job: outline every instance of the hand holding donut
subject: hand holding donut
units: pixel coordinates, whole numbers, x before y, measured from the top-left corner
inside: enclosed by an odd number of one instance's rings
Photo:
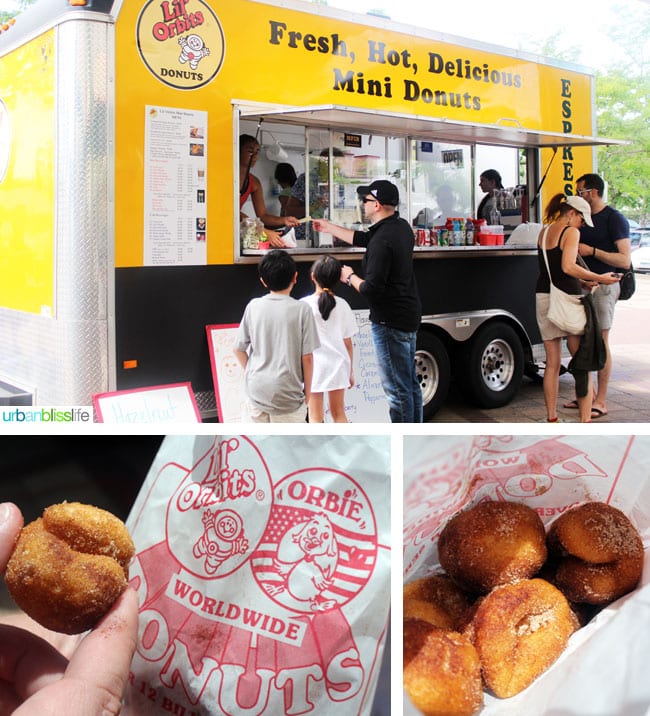
[[[0,677],[5,685],[0,695],[0,713],[11,713],[15,716],[41,716],[46,713],[52,716],[87,716],[91,714],[116,714],[120,712],[123,691],[126,685],[137,636],[137,598],[134,591],[127,588],[91,631],[74,647],[79,637],[64,637],[71,652],[69,661],[57,648],[31,631],[0,623]],[[18,508],[10,503],[0,504],[0,573],[4,573],[15,546],[23,524],[23,518]]]

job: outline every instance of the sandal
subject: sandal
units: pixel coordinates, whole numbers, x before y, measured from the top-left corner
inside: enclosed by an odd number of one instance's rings
[[[573,400],[563,404],[563,407],[567,409],[578,409],[579,407],[578,403],[576,399]]]
[[[591,418],[592,420],[606,416],[608,412],[598,408],[594,407],[592,407],[591,412]]]

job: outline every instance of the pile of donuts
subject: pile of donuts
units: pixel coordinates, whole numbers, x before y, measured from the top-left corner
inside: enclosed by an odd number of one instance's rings
[[[483,502],[455,514],[445,525],[438,540],[439,561],[444,572],[404,585],[404,687],[412,701],[426,716],[471,716],[482,709],[485,689],[497,697],[508,698],[522,691],[555,662],[565,648],[572,633],[591,619],[596,611],[636,588],[642,575],[643,545],[638,531],[623,512],[603,502],[589,502],[567,510],[552,522],[547,532],[538,513],[523,503]]]

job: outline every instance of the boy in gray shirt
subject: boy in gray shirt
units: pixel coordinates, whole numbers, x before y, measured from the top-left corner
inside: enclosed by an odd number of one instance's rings
[[[245,389],[248,400],[249,417],[252,422],[276,423],[281,422],[305,422],[312,375],[312,352],[320,345],[313,315],[308,305],[292,298],[290,294],[297,280],[297,267],[292,257],[283,250],[271,250],[262,259],[258,268],[261,283],[270,291],[265,296],[251,300],[246,308],[236,336],[234,354],[244,369]]]

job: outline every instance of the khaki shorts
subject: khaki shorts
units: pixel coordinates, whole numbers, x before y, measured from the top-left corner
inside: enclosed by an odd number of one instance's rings
[[[568,333],[550,321],[547,317],[549,307],[550,297],[550,293],[536,293],[536,317],[542,339],[545,341],[566,337]]]
[[[249,402],[247,408],[248,416],[250,421],[256,423],[302,423],[306,422],[307,414],[307,407],[304,402],[297,410],[284,414],[271,414],[258,409]]]
[[[618,282],[610,285],[599,285],[592,294],[598,319],[602,330],[610,330],[613,324],[614,313],[617,301],[620,294],[620,285]]]

